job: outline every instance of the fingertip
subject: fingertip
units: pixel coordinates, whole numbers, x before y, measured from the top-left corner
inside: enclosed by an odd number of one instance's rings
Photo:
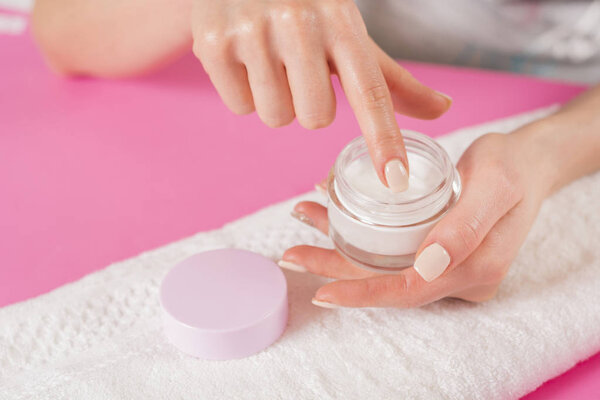
[[[250,102],[242,104],[233,106],[228,106],[228,107],[234,114],[239,115],[247,115],[252,113],[256,110],[255,109],[253,102]]]
[[[372,138],[365,136],[365,140],[369,150],[369,154],[376,172],[382,184],[387,187],[393,192],[400,192],[408,189],[409,177],[409,167],[407,153],[401,133],[399,130],[397,135],[382,135],[378,137]]]
[[[435,91],[435,92],[444,102],[445,110],[447,110],[452,106],[453,102],[453,98],[448,95],[444,93],[439,91]]]
[[[335,286],[332,284],[340,281],[337,281],[332,283],[324,285],[317,290],[314,296],[314,299],[320,302],[324,302],[328,303],[337,304],[338,300],[334,289],[332,293],[332,285],[335,290]]]
[[[323,181],[316,184],[315,185],[315,190],[322,195],[327,196],[327,185],[326,181]]]
[[[406,167],[403,161],[397,157],[386,162],[384,168],[384,172],[385,180],[389,189],[394,193],[399,193],[404,191],[408,189],[409,183],[409,175]]]
[[[298,246],[294,246],[285,250],[285,251],[282,256],[280,261],[283,261],[293,263],[298,265],[302,265],[301,249],[307,245],[300,245]]]
[[[280,260],[279,260],[277,264],[282,268],[296,272],[303,272],[301,273],[307,272],[307,268],[299,264],[290,261],[282,260],[284,259]]]
[[[440,276],[447,269],[451,262],[451,258],[447,250],[440,244],[436,242],[429,245],[422,250],[417,257],[414,264],[414,269],[418,274],[422,278],[427,282],[431,282]]]
[[[311,301],[314,305],[324,308],[333,309],[340,308],[340,306],[336,304],[325,301],[315,299],[314,297]]]
[[[317,229],[323,233],[328,235],[329,223],[327,213],[327,209],[319,203],[306,201],[296,204],[292,212],[292,216],[305,223]]]

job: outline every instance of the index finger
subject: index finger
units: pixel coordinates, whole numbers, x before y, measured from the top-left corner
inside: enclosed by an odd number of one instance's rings
[[[334,66],[348,100],[353,110],[367,144],[372,161],[380,180],[394,192],[399,192],[408,188],[409,169],[406,152],[402,136],[395,117],[391,94],[366,34],[355,37],[351,40],[344,40],[334,46],[332,50]]]

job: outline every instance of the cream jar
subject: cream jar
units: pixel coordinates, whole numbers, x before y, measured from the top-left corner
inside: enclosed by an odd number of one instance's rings
[[[339,154],[328,178],[328,204],[329,234],[336,248],[343,256],[356,265],[371,270],[388,273],[396,273],[405,268],[413,265],[416,251],[430,230],[453,206],[459,198],[461,187],[460,177],[445,150],[428,136],[412,131],[403,130],[404,141],[407,152],[410,171],[409,187],[405,192],[394,193],[381,183],[375,171],[364,139],[359,137],[351,141]]]

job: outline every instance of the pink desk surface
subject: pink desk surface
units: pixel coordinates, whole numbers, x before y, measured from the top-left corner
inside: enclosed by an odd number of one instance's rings
[[[337,119],[333,125],[320,131],[306,131],[296,123],[281,129],[266,128],[255,115],[240,117],[232,115],[220,101],[198,62],[190,56],[151,77],[121,81],[63,80],[48,73],[28,36],[0,36],[0,255],[0,306],[31,298],[118,261],[200,231],[212,229],[271,204],[312,189],[314,184],[323,178],[341,147],[360,133],[344,97],[338,96]],[[404,65],[425,83],[453,96],[455,103],[449,114],[434,122],[422,122],[399,117],[400,125],[436,136],[455,129],[563,101],[580,92],[582,88],[505,74],[410,63]],[[567,398],[590,399],[600,397],[600,355],[595,356],[526,397],[531,400]]]

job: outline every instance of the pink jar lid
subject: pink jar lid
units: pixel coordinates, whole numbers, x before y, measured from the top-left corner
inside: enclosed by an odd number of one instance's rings
[[[279,267],[271,260],[261,255],[249,251],[237,249],[219,249],[196,254],[175,265],[163,280],[160,290],[160,300],[163,312],[164,331],[168,340],[181,351],[199,358],[214,360],[222,360],[246,357],[262,350],[277,340],[286,328],[288,313],[287,286],[284,276]]]

